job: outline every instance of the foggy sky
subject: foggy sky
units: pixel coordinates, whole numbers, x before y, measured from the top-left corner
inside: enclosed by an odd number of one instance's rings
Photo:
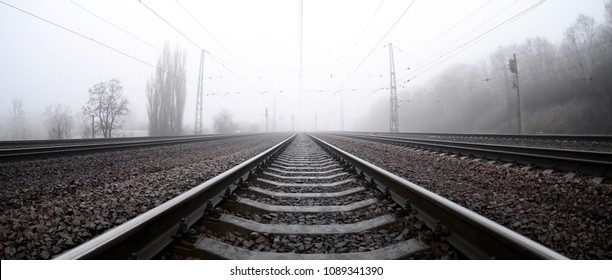
[[[178,1],[207,29],[208,33],[173,1],[142,1],[190,38],[185,38],[137,1],[4,1],[10,4],[72,30],[151,65],[156,65],[160,51],[166,41],[185,50],[187,54],[187,98],[184,119],[186,125],[193,128],[196,91],[201,48],[209,52],[205,60],[204,126],[211,132],[213,116],[224,108],[233,113],[238,123],[257,124],[261,131],[265,130],[264,108],[268,108],[272,117],[272,95],[276,92],[279,129],[291,129],[291,114],[296,115],[296,129],[314,130],[314,115],[318,115],[318,129],[339,130],[339,91],[344,95],[346,129],[357,128],[360,118],[377,99],[388,99],[388,90],[376,90],[389,86],[389,52],[385,45],[390,42],[398,48],[395,52],[396,70],[400,94],[414,86],[425,84],[428,78],[456,62],[476,63],[500,45],[523,42],[528,37],[542,36],[557,45],[561,40],[564,31],[581,12],[603,22],[604,0],[550,0],[529,13],[482,40],[469,45],[457,55],[405,84],[406,75],[419,66],[508,19],[539,1],[533,0],[417,1],[379,45],[377,43],[411,2],[385,0],[369,26],[365,28],[381,1],[349,1],[303,0],[302,61],[300,66],[299,0],[260,1]],[[156,70],[150,66],[0,3],[0,130],[1,135],[6,129],[12,99],[22,98],[30,126],[42,128],[44,106],[58,103],[69,105],[73,113],[79,113],[87,100],[88,89],[97,83],[115,78],[120,80],[130,104],[130,114],[125,129],[147,129],[145,82]],[[420,48],[481,7],[480,11],[424,48]],[[74,2],[144,41],[140,41],[86,12]],[[45,137],[47,133],[42,132],[35,137]],[[300,68],[302,92],[300,103]]]

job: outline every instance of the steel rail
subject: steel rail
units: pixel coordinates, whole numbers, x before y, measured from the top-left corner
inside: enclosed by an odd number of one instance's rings
[[[116,227],[111,229],[96,237],[54,258],[62,260],[71,259],[151,259],[172,242],[176,236],[181,234],[181,230],[192,225],[221,201],[226,192],[231,191],[253,174],[255,170],[266,164],[275,157],[295,138],[295,134],[273,147],[174,198]]]
[[[132,137],[97,138],[71,139],[57,139],[35,140],[4,140],[0,141],[0,148],[5,149],[10,148],[16,146],[44,146],[55,145],[78,144],[91,144],[107,142],[127,142],[134,141],[155,140],[177,138],[183,138],[196,137],[200,135],[184,135],[182,136],[154,136]]]
[[[567,259],[566,257],[534,241],[473,212],[415,184],[352,155],[312,135],[308,135],[325,150],[338,157],[353,168],[379,189],[390,194],[393,200],[406,209],[413,212],[420,219],[432,230],[434,234],[444,236],[452,245],[469,258],[474,259]]]
[[[457,146],[480,149],[482,148],[503,151],[522,153],[548,155],[546,156],[564,157],[600,161],[612,161],[612,153],[578,150],[534,147],[524,146],[517,146],[497,144],[461,142],[458,142],[445,140],[423,139],[408,139],[399,137],[383,136],[379,136],[376,138],[384,139],[406,141],[443,145]]]
[[[511,134],[477,133],[472,134],[470,133],[429,133],[407,132],[392,133],[390,132],[342,132],[345,133],[350,133],[361,134],[403,137],[405,136],[412,137],[424,136],[444,138],[462,138],[466,139],[473,138],[498,139],[511,139],[534,140],[565,141],[589,142],[612,143],[612,135],[577,134]]]
[[[458,154],[508,162],[554,169],[573,172],[578,171],[588,174],[598,176],[607,176],[612,177],[612,153],[541,148],[501,145],[473,143],[461,143],[435,140],[407,139],[394,137],[374,136],[369,136],[357,134],[345,134],[337,133],[339,135],[371,141],[378,141],[396,145],[417,147],[441,152]]]
[[[146,147],[162,145],[190,143],[192,142],[216,140],[229,138],[250,136],[254,134],[224,134],[222,135],[200,136],[170,138],[166,137],[158,139],[154,138],[153,140],[146,138],[144,140],[112,142],[74,145],[51,146],[5,149],[0,149],[0,161],[18,160],[37,157],[65,155],[77,153],[114,150],[129,148]]]

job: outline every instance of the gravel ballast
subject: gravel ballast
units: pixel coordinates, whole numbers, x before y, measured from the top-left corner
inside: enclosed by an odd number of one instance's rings
[[[612,186],[609,180],[604,180],[602,184],[594,184],[589,177],[578,176],[571,179],[564,178],[562,173],[555,172],[549,175],[537,169],[521,170],[522,166],[503,167],[501,163],[490,163],[469,158],[464,159],[389,145],[337,136],[321,135],[322,139],[344,150],[398,175],[412,182],[532,239],[572,259],[612,259]]]
[[[232,255],[229,259],[247,259],[257,252],[280,254],[278,259],[327,258],[335,259],[328,254],[351,254],[364,259],[373,258],[369,253],[386,248],[400,246],[413,242],[420,244],[422,248],[405,258],[424,259],[456,259],[458,256],[455,250],[439,236],[432,232],[409,211],[405,211],[388,196],[371,186],[368,181],[347,170],[338,170],[330,174],[343,174],[332,179],[322,176],[318,178],[305,178],[292,173],[295,168],[284,167],[278,164],[280,169],[274,172],[285,174],[286,178],[273,177],[267,167],[252,176],[245,182],[245,186],[236,190],[229,200],[223,202],[209,215],[193,226],[194,238],[181,244],[197,244],[202,240],[214,240],[232,247],[232,249],[213,247],[203,249],[210,255],[218,256],[227,251],[234,251],[236,246],[248,252]],[[321,148],[304,134],[300,134],[279,157],[292,160],[323,153]],[[331,197],[318,196],[296,196],[296,189],[307,189],[306,193],[318,193],[333,194],[346,190],[348,185],[357,192]],[[181,255],[178,249],[175,254],[171,249],[163,256],[168,259],[199,258],[197,254],[189,254]],[[303,161],[301,172],[321,167],[320,163]],[[331,159],[331,155],[326,157],[334,162],[321,170],[327,173],[327,169],[337,169],[339,162]],[[265,195],[253,191],[254,187],[279,193]],[[387,255],[375,257],[379,259],[391,259],[399,257]],[[311,187],[323,184],[332,184],[324,187]],[[347,182],[337,185],[333,184],[351,179]],[[280,161],[273,161],[269,166],[273,166]],[[344,207],[350,205],[359,205],[359,207]],[[263,177],[271,180],[262,181]]]
[[[170,199],[273,146],[290,136],[289,134],[268,134],[183,144],[134,149],[54,158],[50,159],[0,163],[0,259],[48,259],[82,243],[103,232],[157,206]]]
[[[533,137],[523,137],[519,135],[510,135],[503,137],[489,137],[482,135],[471,135],[451,134],[447,135],[441,134],[428,134],[402,135],[399,137],[430,140],[449,141],[463,143],[474,143],[500,145],[517,146],[552,149],[563,149],[581,151],[612,152],[612,144],[609,140],[603,139],[596,142],[585,140],[580,140],[556,139],[553,135],[548,139]],[[385,135],[397,137],[397,135],[390,135],[383,133]],[[600,136],[601,139],[606,136]]]

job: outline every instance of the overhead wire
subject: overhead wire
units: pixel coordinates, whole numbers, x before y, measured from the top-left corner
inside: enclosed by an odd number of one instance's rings
[[[177,0],[175,0],[176,4],[195,22],[222,48],[226,52],[236,61],[238,65],[243,67],[246,69],[252,68],[250,67],[249,67],[243,63],[222,43],[216,37],[186,8]],[[259,81],[264,85],[263,82]],[[255,75],[253,76],[257,76],[259,75]],[[255,73],[250,73],[253,74]]]
[[[342,85],[340,86],[339,91],[347,83],[361,66],[370,56],[374,51],[386,37],[393,29],[397,24],[410,9],[412,7],[416,0],[413,0],[397,19],[393,24],[385,33],[366,56],[358,65],[352,72]]]
[[[171,27],[194,45],[200,49],[202,50],[206,50],[181,31],[176,27],[173,25],[163,17],[156,12],[151,8],[145,4],[142,0],[139,0],[139,2],[151,12]]]
[[[206,49],[202,47],[180,30],[159,14],[154,10],[148,6],[141,0],[139,0],[140,3],[159,18],[171,27],[198,48],[203,50],[206,51]],[[241,77],[240,76],[230,69],[222,62],[209,52],[207,52],[212,59],[227,70],[233,75],[246,85],[252,89],[255,90],[252,86]]]
[[[462,52],[462,51],[466,49],[460,50],[469,44],[474,42],[478,42],[487,37],[483,37],[483,36],[492,34],[497,31],[516,20],[530,12],[545,2],[547,0],[542,0],[537,3],[524,10],[499,24],[493,27],[464,43],[433,60],[405,75],[399,79],[403,79],[408,77],[414,75],[410,80],[414,79],[418,76],[434,68],[443,63]],[[443,58],[447,58],[437,63],[434,63]]]
[[[381,0],[379,4],[374,12],[370,18],[364,29],[363,29],[358,38],[352,46],[351,48],[345,57],[342,61],[334,71],[332,75],[337,73],[349,60],[350,59],[348,59],[356,47],[361,41],[361,40],[373,21],[385,1],[386,0]]]
[[[197,18],[191,13],[177,0],[175,0],[175,2],[186,14],[204,30],[214,41],[234,59],[240,64],[242,64],[239,59],[214,36]]]
[[[361,83],[359,87],[364,87],[364,85],[369,84],[370,84],[374,81],[372,81],[373,76],[374,78],[379,77],[377,78],[389,77],[390,74],[389,74],[388,70],[384,70],[374,75],[369,74],[369,79],[364,79],[362,83]],[[399,51],[400,52],[404,52],[404,50],[399,48],[395,45],[394,44],[394,49]],[[404,88],[406,87],[402,84],[401,83],[397,83],[398,90],[400,88]],[[382,47],[385,48],[389,45],[387,44]],[[396,67],[397,70],[400,67]],[[394,64],[397,66],[397,63]]]
[[[358,44],[360,43],[363,36],[368,29],[371,24],[378,13],[380,9],[385,1],[383,0],[381,0],[380,4],[379,4],[367,23],[365,28],[363,29],[358,38],[351,48],[347,54],[345,58],[345,60],[350,56]]]
[[[443,51],[450,47],[459,42],[463,39],[469,37],[467,36],[471,34],[474,32],[491,21],[498,18],[499,15],[505,12],[512,7],[518,3],[518,0],[514,0],[514,1],[496,13],[490,16],[490,17],[471,29],[467,32],[462,35],[460,39],[458,39],[439,50],[439,51]],[[427,60],[437,55],[430,55],[426,60]]]
[[[96,40],[92,37],[89,37],[73,30],[41,17],[17,7],[7,3],[1,0],[0,3],[4,4],[12,8],[55,26],[71,33],[80,37],[87,39],[116,52],[150,67],[154,69],[162,71],[167,74],[174,76],[192,85],[193,86],[197,86],[197,84],[175,74],[160,68],[156,66],[129,54]],[[112,26],[141,41],[145,43],[147,42],[130,33],[121,28],[107,20],[99,16],[79,5],[73,1],[72,2],[87,12],[100,19]],[[242,104],[238,104],[238,103],[223,96],[220,97],[251,110],[253,110]],[[148,42],[147,44],[151,46]],[[209,90],[206,91],[210,92]]]
[[[482,9],[491,3],[494,0],[490,0],[475,10],[467,16],[437,36],[425,44],[421,46],[407,55],[408,58],[431,44],[452,30],[473,16]]]
[[[385,90],[389,88],[379,87],[381,88],[376,88],[375,90],[371,92],[367,95],[351,103],[346,106],[346,110],[347,110],[359,103],[360,103],[374,95],[377,92],[381,90]]]
[[[609,39],[608,41],[604,41],[589,47],[586,49],[577,50],[567,54],[535,63],[525,65],[519,68],[519,71],[525,73],[526,70],[535,68],[539,65],[546,64],[567,58],[575,55],[583,51],[600,47],[612,43]],[[475,81],[466,83],[461,86],[464,91],[472,92],[481,90],[487,90],[491,91],[501,87],[505,87],[508,86],[508,81],[503,81],[487,86],[477,86],[482,82],[491,80],[488,78],[482,81]],[[568,75],[576,72],[574,70],[581,70],[580,65],[571,65],[568,67],[559,68],[548,72],[548,74],[561,75]],[[435,92],[442,92],[453,89],[455,92],[457,89],[457,85],[450,85],[443,87],[436,87],[432,89]],[[541,79],[540,77],[532,76],[524,76],[520,81],[523,87],[527,82]],[[473,103],[473,101],[466,101],[465,97],[457,100],[451,101],[453,104],[458,103]],[[601,75],[594,75],[591,79],[599,78],[600,79],[608,76],[612,76],[612,73]],[[606,57],[607,54],[603,53],[592,58],[593,61],[597,61],[598,59]],[[574,83],[580,80],[584,80],[584,77],[574,78],[570,77]],[[508,105],[507,101],[500,103],[487,103],[493,105]],[[495,71],[508,71],[505,67],[494,70]],[[494,74],[492,72],[488,74]],[[475,98],[473,95],[471,98]]]
[[[407,59],[412,57],[413,55],[431,44],[458,26],[472,17],[481,10],[485,7],[489,5],[494,0],[490,0],[487,2],[479,7],[467,16],[434,38],[428,42],[423,45],[422,45],[415,50],[406,55],[406,57],[398,61],[397,64],[400,64]],[[511,5],[507,6],[509,7],[515,4],[516,2],[515,0]],[[380,72],[384,74],[384,70]]]
[[[81,9],[93,16],[101,20],[120,31],[145,44],[158,51],[159,52],[161,52],[161,50],[150,43],[140,38],[120,27],[101,17],[95,13],[72,0],[70,0],[72,3]]]
[[[86,12],[102,21],[118,30],[147,45],[154,49],[159,53],[163,52],[161,50],[145,40],[129,32],[106,19],[102,17],[90,10],[77,3],[73,0],[71,0],[72,3],[78,7]],[[197,85],[193,82],[188,81],[191,84],[195,86]],[[182,78],[180,79],[187,81],[186,78]],[[177,76],[173,74],[172,75],[178,78],[181,78]],[[169,72],[167,71],[163,71],[168,74]],[[206,89],[203,90],[211,92],[210,91]]]
[[[92,37],[88,37],[80,33],[68,28],[46,19],[34,14],[12,5],[0,0],[0,4],[1,3],[14,9],[38,19],[83,38],[87,39],[116,52],[150,67],[154,69],[162,71],[167,74],[172,75],[194,86],[198,85],[184,78],[167,71],[138,58],[126,53],[108,45],[96,40]],[[224,96],[219,96],[222,98],[231,102],[239,105],[245,107],[245,108],[254,112],[259,115],[263,115],[254,111],[254,110]],[[116,26],[105,20],[104,21],[111,25]],[[96,17],[103,19],[97,16]],[[132,37],[138,38],[134,36]]]
[[[461,39],[456,40],[439,50],[440,52],[445,50],[459,42],[464,38],[471,34],[479,28],[486,24],[490,21],[494,19],[499,15],[507,10],[518,2],[518,0],[514,0],[514,1],[484,21],[461,36]],[[419,67],[420,66],[426,65],[434,62],[440,58],[440,56],[436,57],[436,54],[431,55],[425,59],[426,63],[420,63]],[[416,53],[416,51],[410,55],[400,60],[400,63],[411,57],[412,54]],[[408,78],[409,74],[399,78],[401,80]],[[413,79],[407,79],[403,84],[406,83]],[[480,10],[483,6],[477,10]],[[463,20],[468,18],[468,17]],[[418,48],[421,49],[423,48]]]
[[[395,21],[392,25],[384,34],[374,46],[370,51],[351,73],[348,77],[341,85],[326,101],[326,102],[333,98],[336,94],[342,90],[342,89],[346,84],[352,77],[361,66],[371,55],[374,51],[386,37],[393,29],[397,24],[410,9],[412,7],[416,0],[413,0]],[[319,108],[321,108],[320,105]]]
[[[138,62],[157,70],[163,71],[164,73],[172,75],[194,86],[197,86],[197,84],[186,79],[182,77],[177,76],[174,74],[145,61],[111,46],[95,39],[93,37],[89,37],[71,29],[44,18],[15,6],[0,0],[0,3],[33,17],[59,28],[71,33],[77,36],[91,41],[106,48]]]
[[[396,64],[400,64],[410,58],[416,53],[429,45],[446,34],[453,29],[473,16],[479,11],[492,2],[494,0],[490,0],[475,10],[467,16],[439,35],[427,43],[421,46],[407,55],[407,56],[402,59],[398,60]],[[480,24],[461,36],[463,38],[479,28],[491,20],[495,18],[500,14],[517,3],[519,0],[515,0],[507,6]],[[453,42],[441,49],[442,50],[446,49],[461,40],[460,39]],[[384,74],[386,70],[381,70],[377,75]],[[429,60],[436,55],[432,55],[424,60]],[[407,76],[400,78],[401,81],[403,79]],[[420,64],[423,65],[424,63]]]

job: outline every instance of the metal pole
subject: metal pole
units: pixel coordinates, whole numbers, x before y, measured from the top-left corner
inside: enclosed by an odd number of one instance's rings
[[[398,106],[398,102],[396,81],[396,77],[394,64],[393,49],[392,43],[389,43],[390,68],[390,127],[389,132],[399,132],[399,123]]]
[[[203,81],[204,61],[205,51],[206,50],[202,49],[201,54],[201,59],[199,71],[198,84],[196,99],[195,119],[194,130],[194,134],[198,135],[202,133],[203,111]]]
[[[519,134],[523,134],[522,110],[522,106],[520,97],[519,86],[519,78],[518,63],[516,59],[516,54],[513,54],[513,56],[515,67],[515,83],[517,95],[518,109],[517,107],[518,125]]]
[[[91,128],[92,130],[92,139],[96,138],[95,137],[95,127],[94,125],[95,121],[95,117],[92,113],[91,118],[92,116],[92,124]]]

